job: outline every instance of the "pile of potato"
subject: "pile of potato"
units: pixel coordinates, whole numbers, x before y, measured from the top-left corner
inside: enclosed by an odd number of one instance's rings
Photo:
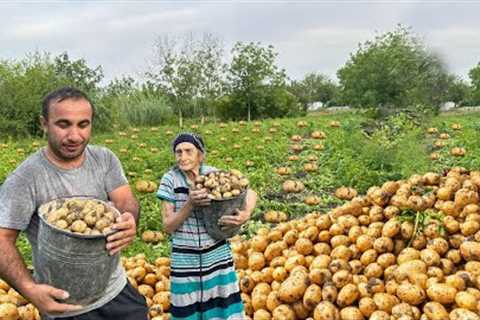
[[[41,320],[40,315],[37,309],[20,295],[17,291],[9,286],[6,282],[0,279],[0,319],[5,320]]]
[[[98,200],[90,199],[73,198],[69,199],[55,200],[48,203],[41,207],[41,211],[48,223],[60,229],[77,234],[88,235],[97,235],[106,234],[112,231],[112,226],[118,216],[118,212],[114,211],[113,208]]]
[[[136,256],[128,258],[122,257],[122,263],[127,273],[128,279],[133,286],[145,297],[149,311],[149,318],[152,320],[165,320],[170,319],[169,311],[170,307],[170,258],[163,257],[157,258],[153,264],[149,263],[144,254],[140,254]]]
[[[470,171],[457,167],[442,175],[432,173],[411,176],[408,180],[390,181],[382,185],[370,188],[365,196],[358,196],[325,214],[313,212],[298,220],[281,223],[272,229],[261,228],[249,241],[236,237],[231,241],[243,300],[248,318],[257,320],[272,319],[292,320],[299,319],[332,320],[480,320],[480,210],[479,203],[480,171]]]
[[[145,297],[149,310],[149,316],[150,320],[166,320],[170,319],[169,308],[170,310],[170,258],[163,257],[157,258],[153,264],[149,263],[144,254],[140,254],[131,258],[121,257],[122,263],[127,273],[129,282]],[[38,310],[5,282],[0,279],[0,320],[41,320]]]
[[[238,196],[248,188],[249,180],[238,170],[233,169],[227,172],[225,171],[217,171],[209,173],[206,175],[201,175],[196,178],[195,183],[195,189],[207,189],[208,197],[213,200],[224,200],[233,198]]]

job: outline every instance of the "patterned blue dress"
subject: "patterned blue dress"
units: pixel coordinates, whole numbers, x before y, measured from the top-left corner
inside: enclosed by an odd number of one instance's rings
[[[202,320],[234,320],[245,319],[241,297],[229,242],[215,240],[207,234],[201,215],[194,211],[175,232],[172,237],[171,278],[171,313],[172,319]],[[157,196],[161,200],[175,203],[175,212],[180,211],[188,196],[189,185],[183,172],[178,167],[174,167],[165,174],[161,180]],[[202,164],[200,168],[200,174],[206,174],[217,169]]]

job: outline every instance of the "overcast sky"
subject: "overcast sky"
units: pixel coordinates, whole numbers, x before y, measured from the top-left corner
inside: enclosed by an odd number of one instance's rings
[[[272,44],[278,53],[278,65],[285,68],[290,78],[299,79],[309,72],[325,73],[335,80],[336,71],[348,60],[350,53],[355,51],[359,43],[373,38],[376,34],[394,30],[399,23],[413,28],[414,32],[423,38],[427,46],[442,56],[450,71],[466,79],[471,68],[480,62],[480,1],[263,1],[42,1],[10,1],[0,0],[0,59],[23,57],[26,53],[38,50],[57,54],[67,51],[72,58],[84,58],[91,67],[102,65],[106,80],[125,75],[136,76],[146,70],[147,60],[152,56],[152,47],[156,38],[163,35],[183,35],[190,32],[199,35],[206,32],[211,33],[222,39],[228,52],[236,41],[258,41],[264,44]]]

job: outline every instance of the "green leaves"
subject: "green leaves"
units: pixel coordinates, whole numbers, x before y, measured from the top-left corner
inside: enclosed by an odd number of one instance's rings
[[[348,62],[337,73],[342,89],[342,96],[345,102],[354,107],[374,107],[385,106],[391,108],[400,108],[420,104],[438,107],[439,103],[444,101],[449,83],[447,72],[440,58],[428,50],[421,41],[406,28],[400,25],[395,30],[378,36],[372,41],[368,41],[360,45],[356,53],[352,54]]]

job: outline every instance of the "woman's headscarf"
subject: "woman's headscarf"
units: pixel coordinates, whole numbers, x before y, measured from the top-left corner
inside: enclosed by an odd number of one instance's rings
[[[199,135],[192,133],[181,133],[177,135],[173,141],[172,146],[173,152],[175,152],[176,146],[181,143],[186,142],[193,144],[195,147],[205,155],[206,155],[206,149],[204,143],[202,139]]]

